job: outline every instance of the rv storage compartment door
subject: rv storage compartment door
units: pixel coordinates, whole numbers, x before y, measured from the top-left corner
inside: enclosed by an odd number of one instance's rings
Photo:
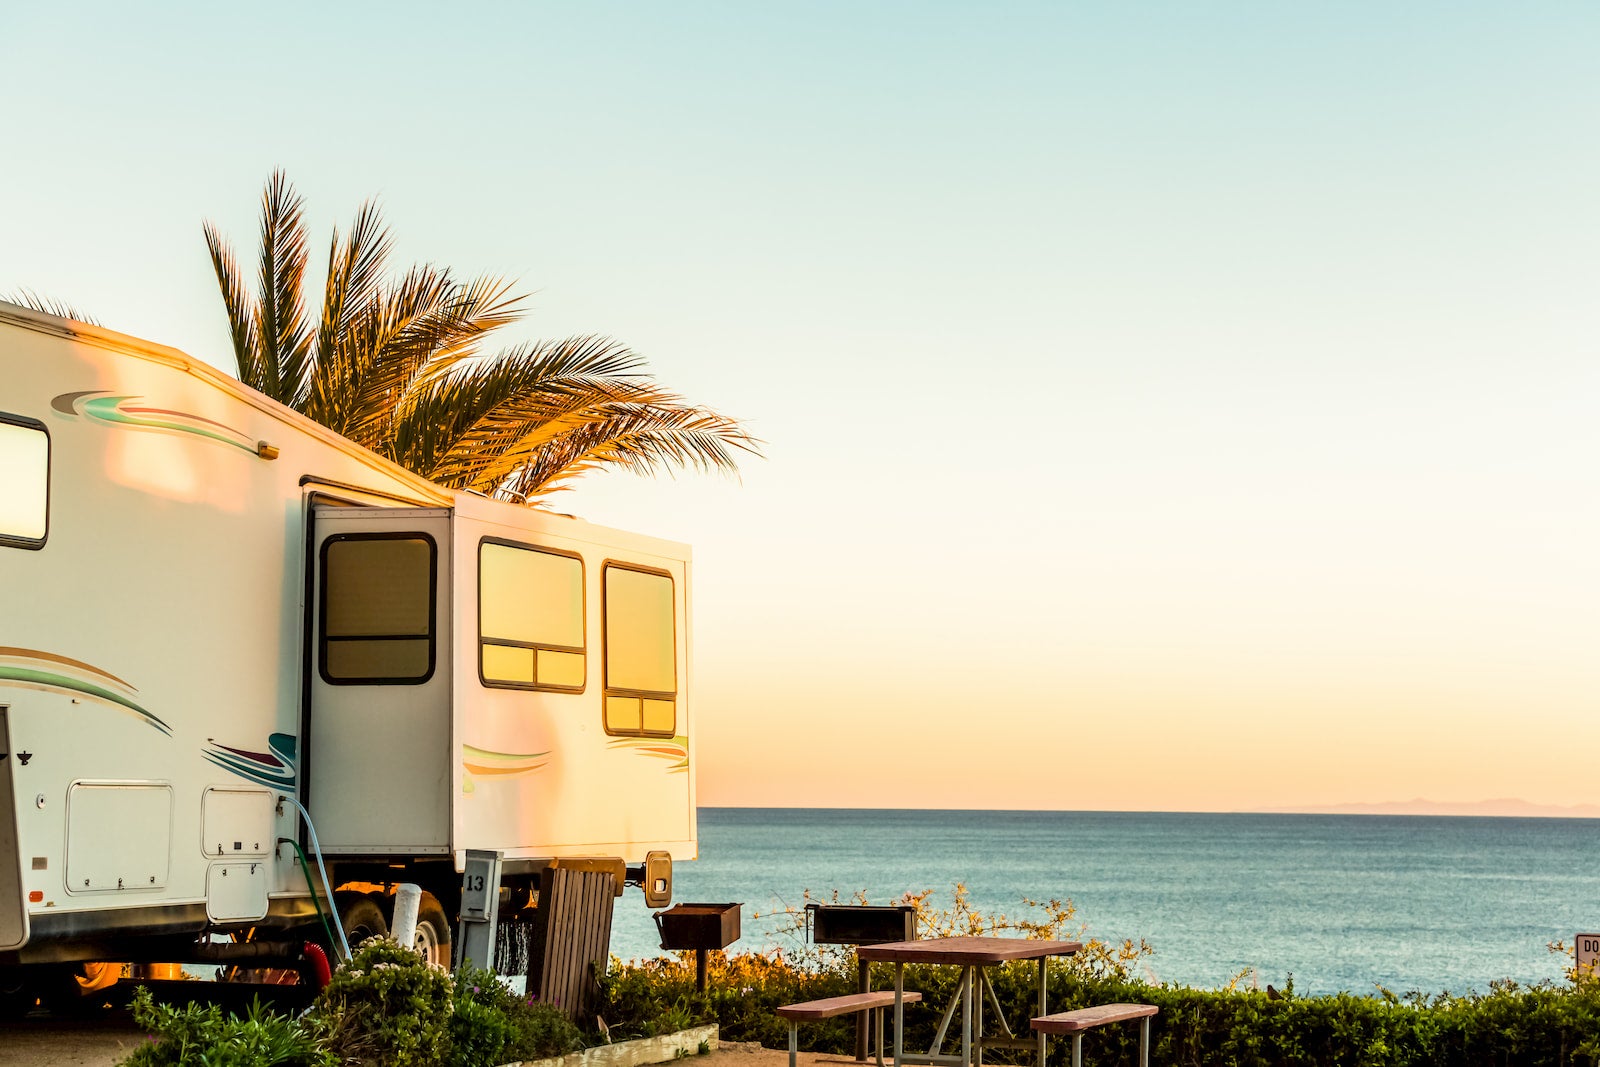
[[[444,509],[318,507],[313,511],[309,737],[303,762],[307,783],[306,801],[324,851],[335,854],[404,855],[448,852],[451,713],[450,511]]]
[[[170,783],[129,781],[74,782],[68,789],[66,883],[70,893],[116,892],[127,893],[166,888],[171,847],[173,792]]]

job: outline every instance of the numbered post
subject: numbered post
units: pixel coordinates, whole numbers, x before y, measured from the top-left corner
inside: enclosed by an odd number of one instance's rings
[[[494,950],[496,941],[502,854],[497,851],[467,850],[463,875],[460,911],[460,934],[454,965],[458,971],[464,961],[470,961],[474,966],[491,970],[495,969]]]
[[[1600,934],[1592,933],[1579,933],[1574,936],[1575,950],[1575,973],[1579,981],[1596,977],[1596,967],[1600,960]]]

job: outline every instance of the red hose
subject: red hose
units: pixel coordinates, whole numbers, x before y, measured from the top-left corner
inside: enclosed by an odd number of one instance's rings
[[[331,980],[331,972],[327,955],[321,946],[312,942],[306,942],[303,946],[303,953],[310,964],[312,973],[315,979],[317,990],[325,988]]]

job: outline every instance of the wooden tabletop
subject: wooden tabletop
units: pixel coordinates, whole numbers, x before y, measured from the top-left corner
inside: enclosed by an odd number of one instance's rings
[[[982,965],[1074,954],[1083,948],[1082,942],[1035,940],[1005,937],[958,936],[857,946],[857,955],[859,960],[915,964]]]

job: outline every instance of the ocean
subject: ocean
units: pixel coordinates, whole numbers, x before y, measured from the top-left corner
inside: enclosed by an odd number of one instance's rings
[[[1152,980],[1213,989],[1248,971],[1243,983],[1283,985],[1291,973],[1297,993],[1483,991],[1497,979],[1561,981],[1563,958],[1548,951],[1547,943],[1600,929],[1600,865],[1588,862],[1588,846],[1600,839],[1600,820],[1570,819],[1335,815],[701,808],[699,860],[674,865],[674,902],[742,903],[742,937],[729,951],[764,951],[797,944],[766,915],[814,896],[866,894],[869,904],[892,903],[904,893],[933,890],[935,903],[948,907],[958,881],[981,911],[1024,914],[1023,899],[1071,898],[1090,936],[1110,941],[1144,938],[1156,951],[1138,966]],[[618,902],[611,952],[627,960],[661,955],[653,923],[638,891],[630,889]]]

